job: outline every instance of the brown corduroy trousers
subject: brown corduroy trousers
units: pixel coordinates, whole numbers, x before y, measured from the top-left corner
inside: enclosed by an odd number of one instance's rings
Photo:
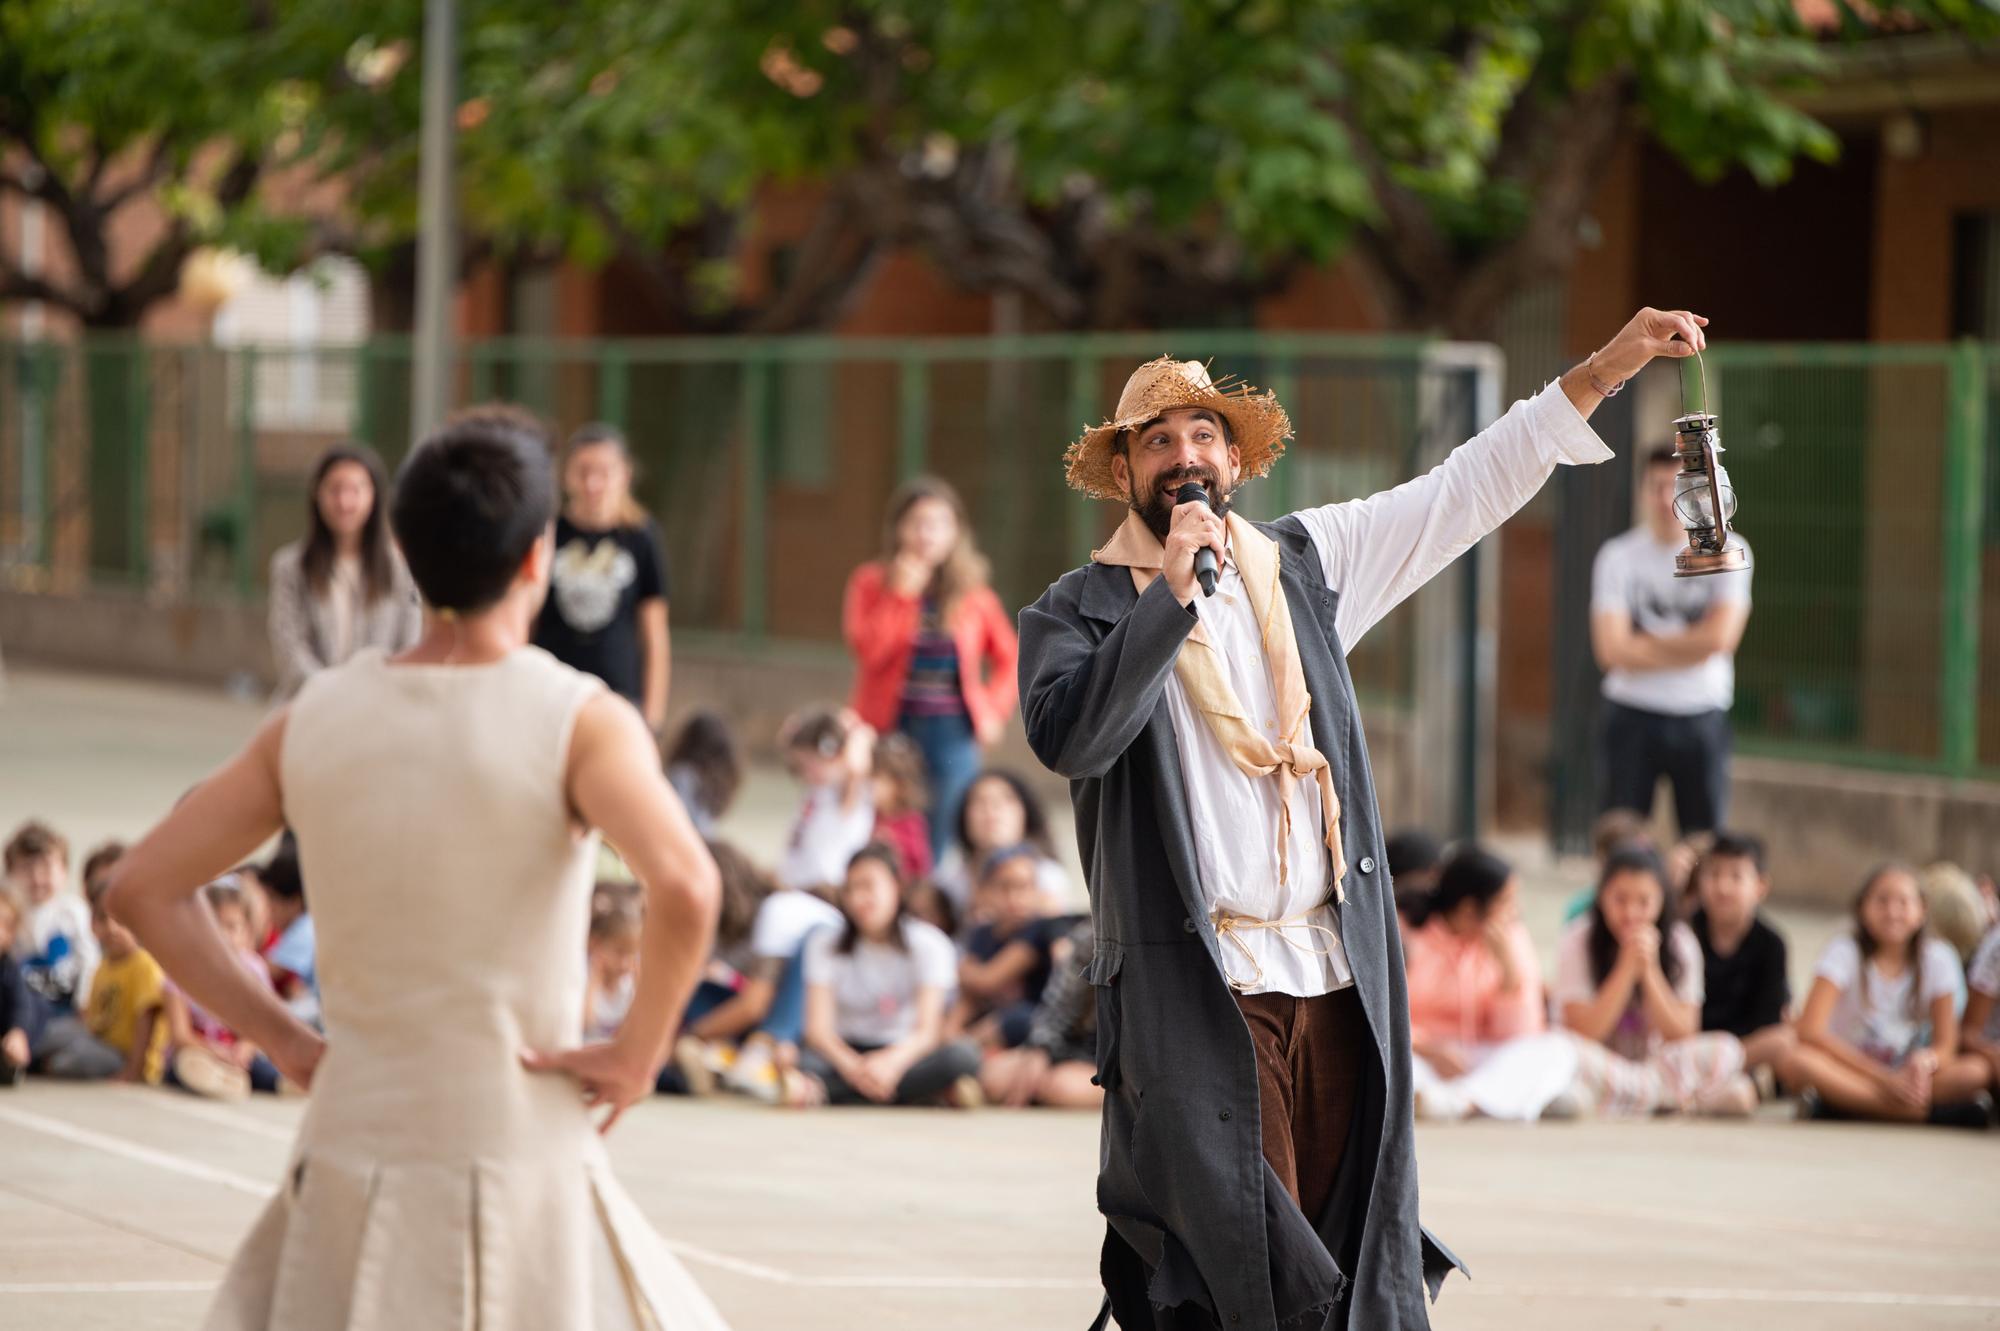
[[[1358,1091],[1360,1054],[1370,1036],[1356,990],[1352,987],[1309,998],[1276,993],[1237,994],[1255,1049],[1259,1086],[1263,1155],[1310,1223],[1317,1223],[1332,1192],[1349,1134]]]

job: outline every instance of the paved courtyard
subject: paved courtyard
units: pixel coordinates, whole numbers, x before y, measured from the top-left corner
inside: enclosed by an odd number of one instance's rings
[[[1669,1122],[1420,1128],[1426,1221],[1464,1256],[1478,1279],[1450,1283],[1434,1318],[1441,1331],[1481,1328],[1951,1328],[2000,1325],[2000,1135],[1796,1124],[1773,1110],[1748,1123]],[[857,1110],[796,1114],[727,1101],[655,1101],[632,1111],[610,1142],[625,1184],[739,1329],[1082,1328],[1094,1311],[1096,1120],[1085,1114]],[[163,1091],[38,1083],[0,1093],[0,1329],[193,1327],[228,1254],[279,1175],[300,1105],[284,1100],[220,1106]],[[134,835],[253,728],[261,709],[206,692],[53,674],[13,664],[0,705],[0,826],[44,815],[84,846],[107,835]],[[1532,923],[1546,945],[1578,870],[1521,847]],[[790,798],[780,777],[760,772],[729,830],[755,852],[781,832]],[[1784,911],[1800,975],[1837,920]]]

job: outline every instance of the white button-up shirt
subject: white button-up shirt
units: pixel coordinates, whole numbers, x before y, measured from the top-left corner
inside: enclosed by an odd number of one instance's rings
[[[1326,586],[1339,591],[1335,627],[1347,651],[1388,612],[1533,497],[1558,464],[1598,463],[1613,456],[1554,382],[1531,400],[1524,400],[1426,474],[1385,492],[1297,513],[1320,554]],[[1308,928],[1238,930],[1222,941],[1223,963],[1246,990],[1311,997],[1349,986],[1354,978],[1340,942],[1318,783],[1304,778],[1292,787],[1288,882],[1280,885],[1275,830],[1279,825],[1279,781],[1243,774],[1190,701],[1177,675],[1169,675],[1165,692],[1178,744],[1206,908],[1268,921],[1303,916]],[[1193,602],[1239,701],[1268,735],[1276,736],[1275,695],[1255,616],[1234,559],[1224,558],[1214,595]],[[1349,846],[1349,874],[1365,851]],[[1303,741],[1317,747],[1308,717]]]

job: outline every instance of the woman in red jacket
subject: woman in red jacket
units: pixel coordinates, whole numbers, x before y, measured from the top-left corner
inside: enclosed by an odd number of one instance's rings
[[[982,749],[997,740],[1016,705],[1017,641],[1013,622],[988,583],[988,565],[974,546],[962,501],[952,487],[937,478],[918,478],[899,489],[889,505],[883,557],[859,567],[849,580],[844,601],[844,633],[858,664],[852,709],[878,731],[902,730],[923,752],[931,781],[930,827],[933,847],[943,844],[955,822],[962,796],[979,769]]]

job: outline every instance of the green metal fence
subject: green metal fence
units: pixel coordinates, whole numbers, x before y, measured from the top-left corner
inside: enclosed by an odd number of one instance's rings
[[[1059,458],[1068,439],[1107,413],[1132,365],[1169,348],[1278,391],[1299,425],[1300,440],[1276,475],[1246,492],[1244,511],[1265,516],[1393,485],[1465,436],[1479,376],[1418,339],[1219,333],[916,340],[839,339],[493,340],[465,347],[456,369],[459,402],[509,398],[541,412],[563,433],[588,420],[612,421],[630,434],[641,469],[640,498],[661,522],[670,561],[675,631],[731,635],[748,643],[837,642],[844,577],[881,548],[884,499],[899,481],[924,471],[944,476],[965,493],[998,589],[1011,606],[1025,603],[1090,552],[1119,516],[1066,490]],[[389,336],[351,347],[194,346],[96,336],[83,342],[0,343],[0,577],[20,587],[142,587],[161,597],[255,597],[271,552],[302,529],[307,474],[320,448],[344,436],[370,441],[394,464],[410,443],[410,342]],[[1399,620],[1372,635],[1355,658],[1358,681],[1377,703],[1407,703],[1413,691],[1412,628]]]
[[[1234,332],[908,340],[826,338],[482,342],[466,348],[456,369],[459,401],[511,398],[544,413],[560,432],[599,418],[625,427],[642,464],[641,498],[660,520],[672,569],[675,630],[764,645],[836,643],[841,588],[848,570],[880,549],[883,499],[900,479],[929,470],[964,491],[1003,598],[1019,606],[1089,554],[1118,514],[1067,492],[1058,462],[1064,443],[1107,411],[1132,364],[1170,348],[1278,391],[1299,427],[1290,457],[1242,501],[1253,516],[1369,493],[1418,472],[1469,432],[1491,386],[1422,340]],[[1710,383],[1755,560],[1754,613],[1738,659],[1738,737],[1744,750],[1958,774],[2000,775],[2000,347],[1737,344],[1709,357]],[[392,336],[349,347],[211,347],[97,337],[81,342],[0,343],[0,582],[42,588],[141,587],[162,598],[257,596],[271,551],[300,532],[312,459],[332,439],[358,436],[396,460],[409,446],[410,344]],[[1414,618],[1389,619],[1355,653],[1356,679],[1375,705],[1410,706],[1417,690]]]
[[[1753,613],[1738,659],[1736,731],[1746,751],[1967,775],[2000,775],[2000,367],[2000,347],[1967,342],[1954,345],[1737,345],[1717,350],[1708,366],[1729,468],[1742,505],[1738,520],[1754,551]]]

